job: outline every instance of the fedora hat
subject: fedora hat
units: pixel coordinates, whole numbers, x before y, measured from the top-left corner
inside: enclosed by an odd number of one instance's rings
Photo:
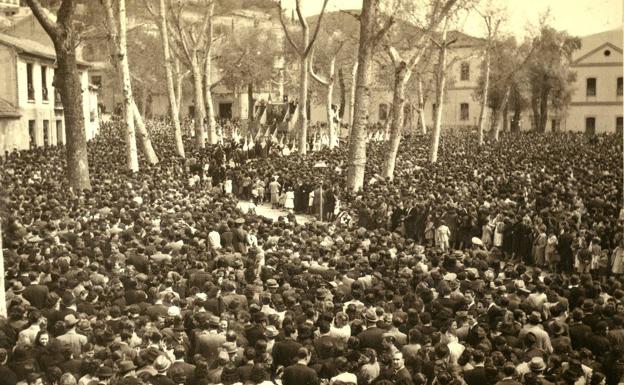
[[[534,372],[540,372],[546,369],[546,365],[543,358],[541,357],[533,357],[530,362],[529,365],[530,370]]]
[[[114,372],[112,368],[108,366],[105,365],[101,365],[97,370],[95,374],[95,376],[99,378],[99,379],[103,379],[112,377],[114,374]]]
[[[159,373],[163,373],[167,371],[171,365],[171,361],[165,356],[164,355],[160,355],[155,360],[153,365],[155,370]]]
[[[583,302],[582,306],[582,310],[588,312],[592,312],[594,309],[594,304],[593,300],[589,299],[585,299]]]
[[[124,374],[133,370],[137,368],[133,361],[127,360],[123,360],[125,361],[121,361],[118,365],[118,369],[121,374]]]
[[[64,322],[66,326],[67,327],[71,327],[75,325],[79,322],[79,320],[74,314],[70,313],[64,317]]]
[[[375,309],[370,308],[372,309],[367,309],[364,315],[364,317],[366,320],[367,321],[373,323],[378,321],[378,317],[375,310]]]

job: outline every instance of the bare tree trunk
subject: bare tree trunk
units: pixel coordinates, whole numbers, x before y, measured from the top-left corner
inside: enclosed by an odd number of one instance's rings
[[[430,153],[430,162],[435,163],[437,162],[442,120],[442,114],[444,98],[444,92],[446,77],[446,66],[447,44],[446,40],[447,32],[447,22],[445,19],[442,35],[442,44],[439,53],[436,93],[436,102],[435,121]]]
[[[508,102],[505,106],[503,113],[503,124],[502,128],[503,132],[505,132],[509,130],[509,121],[508,117],[509,113],[509,104]]]
[[[543,87],[540,99],[538,128],[539,132],[543,133],[545,132],[548,119],[548,96],[550,91],[547,87]]]
[[[536,131],[539,131],[539,97],[537,94],[536,90],[532,90],[531,101],[531,106],[533,115],[532,122],[532,129]]]
[[[427,130],[425,112],[425,104],[423,92],[422,82],[422,78],[419,74],[417,85],[418,83],[418,112],[419,124],[422,134],[425,135],[427,134]]]
[[[55,22],[50,18],[38,0],[25,0],[36,18],[53,42],[56,54],[57,69],[54,81],[54,87],[59,89],[63,110],[66,135],[66,168],[68,181],[75,194],[86,189],[91,190],[88,164],[87,145],[83,112],[83,105],[82,88],[76,60],[76,48],[79,42],[80,36],[73,26],[76,7],[76,2],[71,0],[63,0],[57,13]]]
[[[118,43],[117,52],[121,71],[124,99],[125,127],[126,154],[127,158],[127,167],[133,172],[137,172],[139,169],[134,120],[133,99],[127,51],[126,26],[126,19],[125,0],[119,0],[119,9],[118,13],[119,33]],[[110,23],[113,30],[115,25]],[[112,13],[112,9],[109,11]]]
[[[342,68],[339,68],[338,75],[340,91],[340,103],[338,113],[341,122],[343,118],[346,106],[346,92],[345,77],[344,72]]]
[[[485,64],[485,71],[483,88],[481,106],[478,123],[479,141],[480,146],[484,144],[484,137],[485,121],[487,117],[488,93],[489,89],[490,73],[491,69],[490,56],[490,51],[489,46],[486,51],[484,66]]]
[[[403,61],[400,68],[395,69],[394,89],[392,107],[392,118],[390,137],[386,149],[386,158],[384,163],[383,172],[384,178],[393,179],[396,159],[401,138],[404,118],[405,94],[405,85],[410,76],[410,70],[405,67],[405,63]]]
[[[520,130],[520,121],[522,112],[521,109],[516,106],[514,106],[514,112],[512,120],[510,132],[519,132]]]
[[[354,114],[355,98],[357,82],[358,62],[359,61],[355,61],[352,70],[352,76],[350,93],[349,104],[349,132],[351,132],[353,126],[354,120]]]
[[[178,107],[179,117],[181,120],[183,115],[182,108],[183,87],[184,75],[180,72],[179,59],[175,58],[174,63],[174,69],[176,76],[175,95],[176,93],[176,103]]]
[[[299,106],[298,133],[298,153],[304,155],[307,153],[307,126],[308,82],[308,56],[306,55],[300,57],[300,81]],[[307,45],[308,39],[304,38],[305,45]]]
[[[140,90],[141,99],[140,102],[141,102],[140,106],[140,115],[143,116],[147,117],[146,111],[147,112],[148,92],[145,86],[143,86],[139,88]]]
[[[153,148],[149,134],[147,130],[141,114],[133,100],[132,104],[133,114],[135,126],[135,132],[136,136],[139,140],[139,142],[142,151],[145,156],[148,163],[152,164],[157,164],[159,160]]]
[[[5,283],[4,263],[3,246],[2,220],[0,216],[0,317],[4,317],[4,319],[7,319],[7,311],[6,300]]]
[[[498,109],[496,113],[494,131],[494,140],[497,141],[499,140],[499,136],[503,113],[507,110],[507,105],[511,91],[511,87],[507,86],[505,90],[501,104]]]
[[[363,186],[366,161],[366,148],[368,117],[369,113],[368,108],[370,100],[370,92],[369,83],[372,54],[374,46],[376,20],[379,9],[379,0],[364,0],[360,20],[360,34],[357,64],[357,76],[354,83],[355,89],[353,101],[353,122],[350,135],[347,176],[347,189],[354,191],[360,190]]]
[[[191,64],[191,69],[193,81],[194,95],[194,120],[195,140],[199,148],[205,148],[205,131],[204,126],[205,114],[202,81],[202,72],[197,59],[197,54],[196,50],[193,54],[193,60]]]
[[[250,82],[247,85],[247,89],[248,109],[248,118],[249,122],[253,121],[255,118],[254,104],[253,91],[253,84],[254,83]]]
[[[185,157],[185,152],[182,137],[179,114],[179,104],[176,100],[175,90],[174,86],[171,54],[169,44],[169,38],[168,34],[166,10],[165,0],[159,0],[159,22],[158,24],[161,37],[164,56],[165,71],[167,86],[167,90],[169,105],[170,118],[174,127],[174,137],[177,155],[183,158]]]
[[[218,140],[217,136],[215,115],[211,89],[212,84],[211,77],[212,68],[211,45],[209,43],[205,61],[205,91],[204,100],[206,107],[206,111],[208,127],[207,126],[208,142],[211,144],[216,144]],[[212,36],[212,23],[210,23],[209,30],[209,36]]]
[[[336,58],[334,56],[330,63],[330,71],[328,79],[326,102],[327,115],[328,125],[329,147],[331,149],[335,148],[336,134],[336,124],[334,121],[334,113],[332,108],[333,94],[334,82],[335,66],[335,62]]]

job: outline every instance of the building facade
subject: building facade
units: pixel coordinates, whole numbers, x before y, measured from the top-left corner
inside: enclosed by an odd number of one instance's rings
[[[0,104],[4,106],[0,112],[0,152],[28,149],[37,146],[50,146],[65,143],[65,129],[63,108],[58,94],[53,86],[55,59],[55,52],[53,48],[34,41],[0,33]],[[88,66],[86,62],[79,61],[80,78],[83,91],[83,115],[87,140],[91,139],[96,135],[99,124],[97,109],[97,91],[88,84]]]
[[[589,134],[619,131],[623,131],[623,59],[622,54],[623,32],[621,28],[581,37],[581,49],[574,52],[571,67],[576,73],[576,79],[572,100],[565,118],[565,130],[580,132],[585,132]]]

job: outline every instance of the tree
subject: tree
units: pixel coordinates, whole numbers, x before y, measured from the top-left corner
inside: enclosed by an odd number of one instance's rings
[[[308,23],[301,13],[301,0],[295,0],[295,7],[301,29],[301,47],[294,41],[284,21],[282,6],[281,0],[280,0],[279,17],[283,30],[287,40],[299,57],[300,72],[299,81],[299,91],[298,146],[298,150],[300,154],[307,154],[307,111],[308,89],[308,59],[317,37],[328,0],[324,0],[315,30],[310,38]]]
[[[83,101],[81,84],[77,65],[76,48],[80,42],[81,32],[75,23],[76,5],[76,0],[63,0],[56,14],[56,22],[49,17],[39,0],[26,0],[34,15],[53,42],[55,48],[57,69],[54,80],[54,87],[59,89],[63,108],[67,145],[66,143],[67,176],[69,184],[76,192],[91,188],[89,174],[87,154],[87,145],[83,114]]]
[[[439,50],[438,59],[436,89],[436,102],[434,128],[430,150],[430,155],[429,159],[430,163],[437,163],[438,151],[441,132],[441,125],[443,105],[445,84],[446,80],[446,58],[449,45],[453,43],[453,41],[447,41],[448,20],[445,20],[442,32],[442,37],[440,42],[434,41]]]
[[[249,104],[248,114],[249,121],[254,119],[253,99],[254,85],[261,85],[270,82],[274,72],[275,64],[275,58],[279,56],[278,48],[275,43],[276,38],[272,31],[268,30],[261,33],[254,29],[231,31],[225,38],[226,43],[219,47],[219,53],[216,59],[222,71],[220,83],[234,90],[238,90],[247,84],[247,89]]]
[[[134,172],[139,170],[137,154],[136,139],[138,137],[143,152],[147,160],[150,164],[154,164],[158,163],[158,158],[154,150],[142,117],[133,97],[127,45],[126,9],[125,0],[119,0],[118,17],[119,22],[115,22],[114,10],[111,0],[101,0],[106,13],[107,26],[113,61],[113,67],[117,70],[117,74],[122,83],[124,96],[125,132],[126,139],[128,168]]]
[[[195,5],[204,11],[200,19],[182,19],[188,3],[179,1],[173,6],[171,0],[168,1],[169,12],[172,16],[168,21],[171,34],[174,44],[176,55],[190,70],[193,83],[194,121],[195,141],[199,148],[205,148],[206,135],[204,124],[206,113],[204,98],[204,79],[205,69],[210,66],[204,62],[211,55],[212,35],[211,20],[214,9],[214,0],[201,0]],[[213,117],[209,122],[208,140],[212,143],[216,143],[216,124]]]
[[[354,99],[354,117],[349,139],[348,165],[347,174],[347,188],[354,191],[360,190],[363,185],[366,162],[366,148],[370,95],[369,85],[373,51],[383,37],[394,23],[394,17],[388,17],[382,27],[378,27],[380,0],[364,0],[360,17],[360,27],[356,89]]]
[[[405,113],[405,103],[406,99],[405,92],[406,84],[410,80],[414,67],[419,63],[422,56],[427,48],[427,44],[423,44],[442,20],[446,18],[451,9],[457,2],[457,0],[435,0],[431,5],[431,11],[428,12],[429,24],[425,30],[415,39],[411,40],[412,44],[408,48],[412,52],[409,57],[403,58],[396,48],[392,45],[387,45],[387,52],[391,59],[394,75],[393,95],[390,130],[390,139],[387,144],[386,153],[383,169],[383,176],[389,179],[393,178],[396,159],[403,129]]]
[[[503,20],[500,10],[497,9],[490,3],[485,11],[476,10],[481,16],[485,25],[487,34],[486,37],[486,42],[484,50],[484,58],[483,65],[484,69],[483,82],[481,94],[481,103],[478,123],[479,143],[480,146],[484,144],[484,133],[485,123],[487,116],[488,96],[491,67],[491,50],[498,33],[500,25]]]
[[[314,49],[310,56],[310,74],[315,81],[325,87],[326,97],[326,111],[328,126],[329,148],[333,149],[337,143],[337,135],[335,119],[336,113],[333,108],[333,92],[335,80],[336,66],[336,58],[343,46],[341,42],[330,54],[330,60],[328,66],[327,77],[324,78],[320,76],[315,72],[313,63],[314,57]]]
[[[531,106],[533,113],[533,127],[540,132],[545,132],[548,117],[549,105],[554,106],[559,110],[564,110],[570,102],[570,96],[576,74],[570,70],[570,66],[573,51],[580,48],[581,43],[579,38],[571,36],[566,32],[557,30],[543,23],[540,29],[540,35],[534,39],[532,44],[534,52],[527,66],[527,75],[531,93]]]
[[[179,157],[185,158],[185,152],[182,137],[179,112],[179,103],[176,98],[173,70],[173,59],[171,54],[171,50],[169,46],[169,33],[167,25],[167,8],[164,0],[159,0],[159,11],[157,16],[149,2],[146,1],[146,6],[158,26],[161,39],[164,58],[165,75],[167,86],[167,93],[169,104],[169,113],[171,121],[174,127],[174,138],[176,147],[176,151]]]
[[[118,18],[119,26],[119,35],[113,14],[113,6],[110,0],[103,0],[103,4],[106,12],[111,38],[114,48],[112,57],[115,58],[115,66],[121,75],[121,80],[123,87],[124,103],[126,155],[127,167],[133,172],[138,172],[139,168],[134,121],[133,99],[128,59],[126,37],[127,30],[126,25],[126,15],[125,0],[119,0]]]
[[[526,66],[533,53],[530,42],[518,45],[514,37],[509,37],[493,41],[490,47],[491,70],[489,76],[488,86],[487,105],[492,110],[492,116],[490,122],[490,135],[493,140],[497,141],[501,129],[500,125],[505,119],[505,113],[511,101],[511,105],[514,110],[514,122],[518,123],[521,113],[526,107],[526,95],[528,91],[526,85]],[[485,67],[478,81],[476,99],[483,100],[485,77]]]

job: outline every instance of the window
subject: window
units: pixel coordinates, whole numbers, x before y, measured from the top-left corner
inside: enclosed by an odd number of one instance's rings
[[[622,96],[623,94],[623,88],[624,90],[623,83],[623,79],[622,77],[618,77],[617,80],[617,96]]]
[[[468,81],[470,77],[470,67],[469,63],[461,63],[460,72],[460,80],[463,81]]]
[[[624,121],[622,116],[618,116],[617,118],[616,116],[616,133],[620,132],[624,130]]]
[[[43,101],[47,101],[49,100],[48,96],[47,79],[47,67],[45,66],[41,66],[41,77],[42,95],[42,99]]]
[[[50,143],[50,139],[49,124],[49,120],[43,120],[43,135],[44,147],[48,147],[48,146]]]
[[[560,121],[557,119],[552,119],[551,122],[551,130],[552,132],[556,132],[559,131],[560,125]]]
[[[595,134],[595,125],[596,121],[595,117],[586,117],[585,129],[585,133],[588,134],[592,135]]]
[[[387,104],[383,103],[382,103],[380,104],[379,105],[379,112],[378,119],[379,121],[383,121],[387,120],[388,116],[388,108]]]
[[[29,148],[33,149],[36,145],[36,129],[35,120],[29,120],[28,122],[29,136]]]
[[[98,75],[93,75],[91,79],[91,83],[99,88],[101,88],[102,82],[102,76]]]
[[[587,78],[586,83],[586,96],[596,96],[596,78]]]
[[[461,103],[460,106],[460,120],[465,121],[469,120],[469,104],[467,103]]]
[[[35,99],[35,95],[33,81],[33,64],[31,63],[27,63],[27,89],[28,101],[34,101]]]
[[[56,130],[57,140],[57,144],[64,144],[63,132],[62,127],[62,120],[56,120]]]

